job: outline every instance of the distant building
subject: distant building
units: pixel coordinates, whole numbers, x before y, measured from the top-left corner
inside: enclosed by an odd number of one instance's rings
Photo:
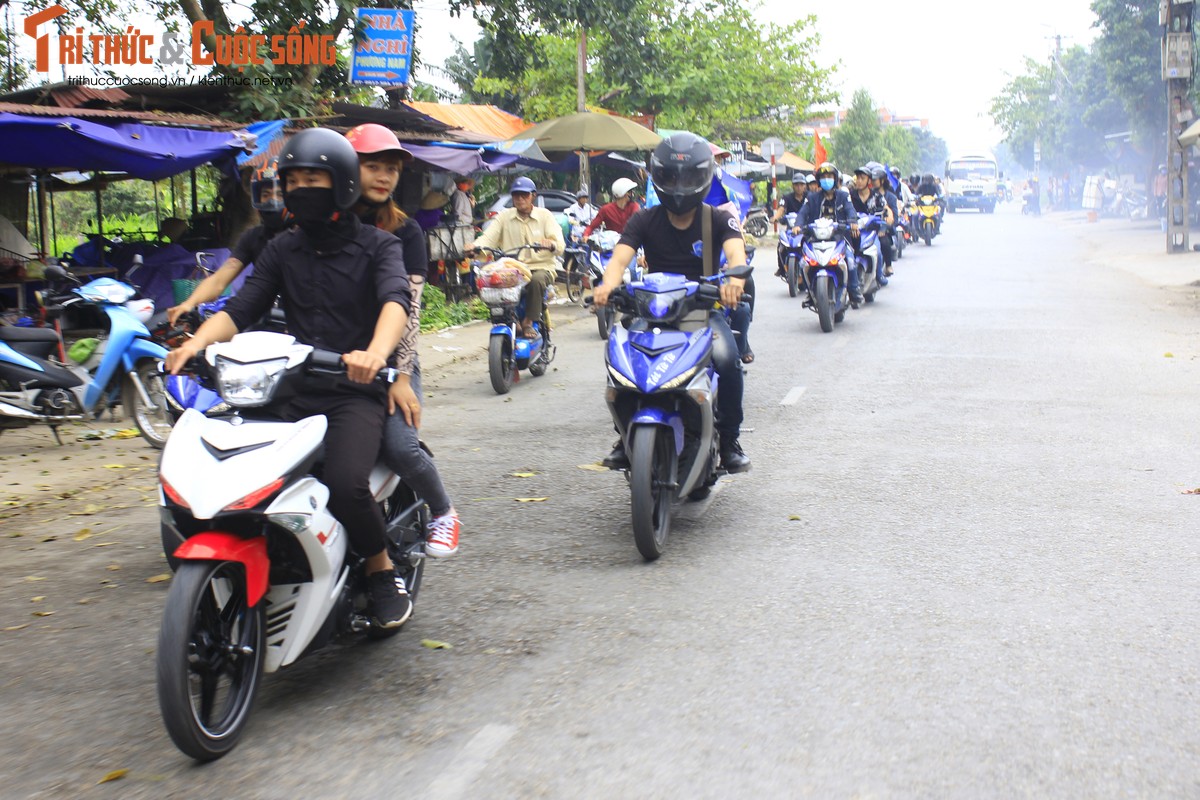
[[[912,116],[903,116],[885,107],[879,107],[876,112],[881,125],[888,126],[897,126],[912,129],[929,129],[929,119]],[[810,137],[815,132],[824,138],[837,128],[845,119],[849,109],[840,108],[827,117],[811,120],[802,128],[802,132]]]

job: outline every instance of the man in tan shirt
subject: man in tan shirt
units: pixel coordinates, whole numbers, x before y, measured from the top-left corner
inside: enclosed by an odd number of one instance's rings
[[[518,259],[530,269],[532,276],[527,288],[526,311],[522,324],[524,337],[532,338],[534,333],[532,321],[543,319],[543,302],[546,289],[554,281],[557,258],[563,251],[565,246],[560,225],[549,210],[536,206],[536,186],[528,177],[519,177],[513,183],[510,190],[514,207],[502,211],[474,243],[476,248],[491,248],[508,251],[524,245],[536,245],[546,249],[522,251]]]

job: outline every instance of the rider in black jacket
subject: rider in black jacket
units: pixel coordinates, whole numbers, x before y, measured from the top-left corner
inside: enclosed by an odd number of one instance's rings
[[[857,235],[857,216],[849,192],[839,187],[840,175],[836,166],[826,161],[819,166],[815,174],[821,191],[809,194],[800,213],[799,224],[807,225],[820,218],[828,218],[840,223],[850,225],[853,235]],[[852,304],[864,302],[857,269],[851,268],[849,272],[848,289]]]

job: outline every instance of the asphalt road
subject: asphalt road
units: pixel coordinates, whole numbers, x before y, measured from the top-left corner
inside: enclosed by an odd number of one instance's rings
[[[0,537],[0,596],[6,621],[32,621],[30,628],[0,634],[0,791],[4,797],[411,797],[1193,797],[1200,793],[1198,498],[1182,492],[1200,485],[1194,408],[1200,315],[1188,292],[1158,287],[1112,265],[1059,222],[1023,218],[1011,204],[993,216],[956,214],[932,248],[912,247],[878,300],[827,335],[771,273],[774,253],[762,252],[743,445],[755,462],[751,474],[723,480],[711,501],[680,507],[665,557],[643,564],[632,541],[622,476],[580,468],[605,454],[613,438],[603,400],[602,348],[590,318],[559,329],[559,357],[549,373],[496,397],[478,360],[429,377],[426,433],[466,524],[461,555],[430,566],[414,620],[392,641],[325,652],[267,680],[243,743],[223,761],[196,768],[176,752],[158,721],[152,655],[165,585],[144,581],[162,570],[154,509],[138,505],[88,523],[125,525],[121,546],[102,551],[28,548]],[[57,617],[28,618],[32,594],[52,595]],[[130,771],[117,782],[95,783],[117,768]],[[424,638],[449,643],[453,649],[426,649]]]

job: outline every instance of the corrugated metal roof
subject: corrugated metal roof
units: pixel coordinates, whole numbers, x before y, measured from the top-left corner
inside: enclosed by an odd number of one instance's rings
[[[89,119],[129,120],[186,126],[225,129],[231,128],[235,129],[243,126],[215,116],[192,114],[169,114],[150,111],[77,108],[64,108],[53,106],[44,106],[16,103],[0,102],[0,112],[38,116],[59,117],[75,117]]]
[[[50,96],[57,106],[65,108],[74,108],[81,107],[90,102],[97,101],[117,105],[130,98],[129,94],[117,87],[107,88],[95,88],[83,85],[65,85],[50,90]]]
[[[454,127],[461,128],[469,132],[489,137],[491,142],[509,139],[532,126],[520,118],[492,105],[448,104],[414,101],[406,101],[405,104],[417,111]]]

